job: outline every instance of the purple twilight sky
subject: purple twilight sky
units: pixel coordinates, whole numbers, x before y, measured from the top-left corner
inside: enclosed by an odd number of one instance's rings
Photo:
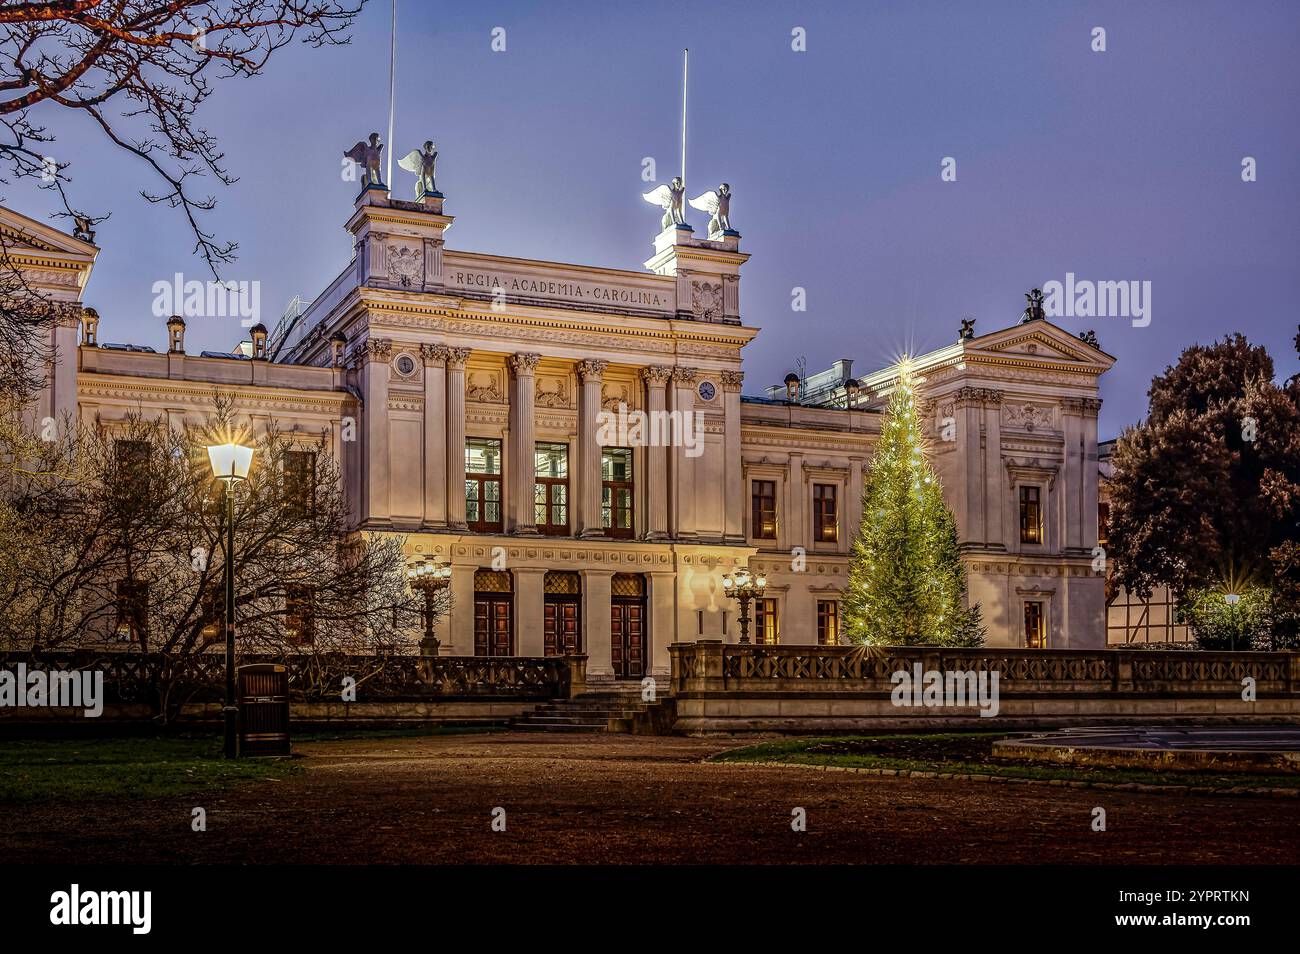
[[[1017,321],[1029,287],[1066,278],[1151,281],[1151,323],[1137,328],[1126,318],[1060,319],[1072,333],[1092,328],[1119,363],[1103,380],[1102,437],[1144,416],[1147,384],[1189,344],[1240,330],[1272,352],[1281,378],[1295,372],[1300,217],[1299,2],[928,2],[432,3],[399,0],[396,141],[399,156],[431,137],[441,150],[438,184],[456,221],[447,238],[453,248],[635,269],[648,257],[659,214],[640,199],[642,157],[655,157],[661,183],[677,172],[681,48],[691,47],[688,193],[731,182],[733,220],[752,259],[742,272],[743,319],[764,330],[746,352],[746,393],[759,394],[805,356],[809,372],[850,356],[865,373],[906,349],[917,352],[948,344],[965,315],[984,333]],[[263,320],[272,326],[289,297],[316,295],[349,259],[345,222],[357,187],[340,178],[341,152],[367,133],[387,127],[388,3],[378,0],[366,8],[346,49],[283,49],[261,77],[224,84],[200,112],[202,124],[219,137],[238,184],[215,190],[220,205],[204,224],[242,248],[222,278],[261,281]],[[136,195],[155,186],[142,163],[108,145],[84,120],[39,107],[31,116],[60,137],[49,153],[68,161],[75,204],[112,217],[97,229],[101,255],[85,299],[102,313],[102,339],[165,346],[165,328],[151,315],[152,284],[175,273],[206,279],[180,215]],[[188,350],[229,349],[242,335],[236,318],[191,322]],[[4,187],[3,202],[39,219],[53,210],[48,195],[24,183]],[[1257,160],[1258,182],[1242,182],[1242,159]],[[956,159],[956,182],[940,181],[943,157]],[[807,289],[807,311],[790,309],[794,286]],[[413,178],[397,171],[394,192],[409,198]],[[1107,52],[1092,52],[1092,29],[1105,28]],[[491,51],[492,29],[506,30],[506,52]],[[790,49],[795,27],[806,30],[807,52]]]

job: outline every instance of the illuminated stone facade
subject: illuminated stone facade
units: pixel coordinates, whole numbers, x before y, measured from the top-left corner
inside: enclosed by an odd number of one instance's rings
[[[688,229],[670,227],[658,236],[644,271],[566,265],[451,249],[443,237],[453,222],[440,197],[405,203],[372,186],[360,195],[346,224],[356,255],[306,309],[233,355],[189,356],[175,326],[166,352],[103,345],[116,317],[110,303],[98,303],[104,328],[62,326],[55,331],[60,357],[37,414],[72,413],[108,428],[138,407],[179,425],[200,422],[215,390],[232,393],[255,426],[271,421],[340,457],[356,529],[403,534],[410,555],[451,561],[454,610],[440,626],[445,652],[538,655],[574,644],[588,654],[591,679],[666,674],[672,641],[739,638],[737,606],[722,595],[722,575],[746,564],[768,575],[767,600],[756,621],[759,636],[795,644],[835,638],[862,483],[893,376],[888,368],[859,378],[861,393],[849,401],[848,362],[806,380],[798,396],[742,397],[743,353],[759,333],[742,318],[739,235],[701,241]],[[1091,568],[1097,539],[1097,380],[1114,359],[1045,321],[1036,319],[913,358],[923,380],[933,456],[958,524],[972,599],[982,603],[990,645],[1094,648],[1104,645],[1104,579]],[[7,211],[3,225],[70,300],[80,301],[97,249]]]

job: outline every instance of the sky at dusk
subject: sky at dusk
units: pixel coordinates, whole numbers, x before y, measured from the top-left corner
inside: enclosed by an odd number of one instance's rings
[[[1102,437],[1144,417],[1148,383],[1185,348],[1238,330],[1271,350],[1282,378],[1296,372],[1300,229],[1300,2],[932,2],[441,3],[398,0],[396,145],[399,156],[431,137],[439,147],[438,185],[455,220],[448,246],[513,256],[635,269],[649,256],[661,213],[643,202],[642,159],[653,156],[662,183],[678,172],[681,49],[691,47],[688,195],[728,182],[733,186],[732,220],[751,259],[741,271],[742,319],[764,330],[745,352],[746,394],[760,394],[804,357],[809,373],[847,356],[863,374],[905,351],[921,352],[951,343],[964,316],[983,334],[1017,321],[1028,289],[1073,273],[1082,280],[1151,282],[1151,324],[1135,328],[1127,318],[1060,319],[1071,333],[1092,328],[1118,363],[1103,379]],[[291,296],[313,297],[343,268],[351,254],[344,226],[358,187],[340,176],[342,150],[387,123],[389,3],[368,4],[345,49],[282,49],[261,77],[224,83],[200,111],[201,123],[219,138],[236,185],[211,188],[220,203],[204,226],[241,246],[222,278],[261,281],[263,320],[272,326]],[[180,213],[138,198],[156,185],[144,164],[109,145],[86,120],[42,106],[31,115],[59,137],[48,152],[68,162],[73,204],[111,218],[98,227],[99,260],[84,299],[101,313],[101,340],[165,346],[164,324],[151,314],[153,282],[173,276],[208,279]],[[191,321],[187,350],[228,349],[243,336],[237,318]],[[43,220],[54,204],[30,182],[1,186],[4,204]],[[394,195],[411,199],[414,177],[395,169]],[[806,288],[807,311],[791,311],[791,289]],[[940,180],[943,157],[956,159],[956,182]],[[505,27],[506,52],[491,51],[492,29]],[[1243,157],[1257,162],[1257,182],[1242,182]],[[791,51],[793,28],[806,30],[807,52]],[[1097,26],[1106,29],[1106,53],[1090,50]],[[699,236],[708,217],[691,212]]]

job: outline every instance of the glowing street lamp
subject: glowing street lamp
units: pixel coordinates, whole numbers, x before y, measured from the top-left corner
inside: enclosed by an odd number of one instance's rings
[[[750,620],[749,607],[751,601],[762,597],[765,591],[766,579],[762,574],[754,575],[746,568],[724,576],[722,582],[724,595],[737,601],[740,607],[740,618],[741,635],[739,642],[743,644],[749,644],[748,629]]]
[[[407,571],[408,582],[412,589],[420,591],[424,597],[424,636],[420,642],[422,656],[437,656],[441,644],[434,634],[435,611],[434,605],[437,595],[451,583],[452,569],[450,565],[433,563],[425,561],[411,566]]]
[[[225,639],[226,689],[223,709],[224,727],[224,754],[227,759],[237,757],[235,683],[235,611],[234,588],[234,483],[247,479],[255,449],[233,442],[208,447],[208,453],[214,477],[224,483],[226,534],[225,553]]]

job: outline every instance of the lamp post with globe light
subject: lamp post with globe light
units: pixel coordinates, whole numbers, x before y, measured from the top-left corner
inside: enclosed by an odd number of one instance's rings
[[[225,603],[224,607],[225,627],[225,653],[226,683],[223,709],[224,733],[224,754],[227,759],[237,757],[235,681],[234,519],[234,485],[247,479],[255,449],[233,442],[207,447],[209,458],[214,477],[224,483],[226,535],[225,544]]]
[[[745,568],[724,576],[722,583],[725,595],[737,601],[740,607],[740,620],[741,633],[739,641],[742,644],[749,644],[748,628],[750,620],[749,613],[749,606],[752,600],[762,598],[766,585],[766,578],[760,574],[752,574]]]
[[[435,610],[435,602],[438,595],[450,584],[452,572],[451,565],[423,561],[409,567],[407,571],[408,582],[413,589],[421,592],[424,598],[424,635],[420,643],[421,654],[425,656],[437,656],[441,644],[434,634]]]

